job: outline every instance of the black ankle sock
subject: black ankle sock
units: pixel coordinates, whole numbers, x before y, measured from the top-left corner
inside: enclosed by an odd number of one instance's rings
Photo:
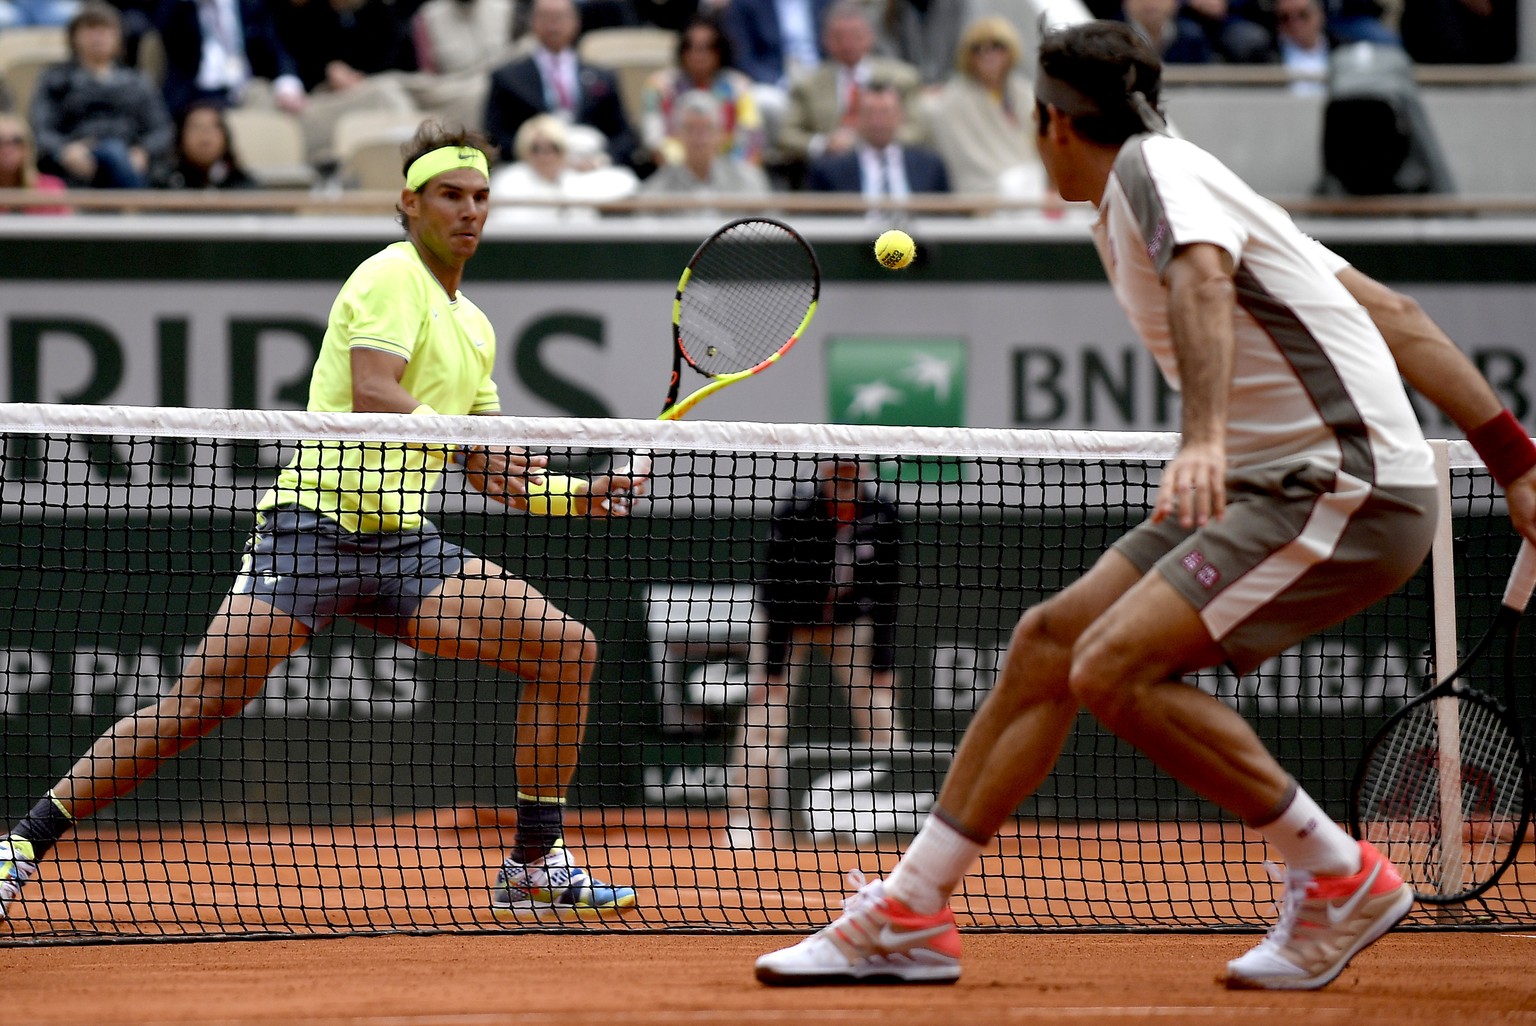
[[[519,793],[517,803],[517,815],[514,848],[517,859],[525,863],[533,861],[547,854],[561,837],[563,822],[563,803],[538,800]]]
[[[31,842],[37,859],[46,854],[74,824],[50,795],[46,796],[36,804],[28,814],[9,831],[10,835],[22,837]]]

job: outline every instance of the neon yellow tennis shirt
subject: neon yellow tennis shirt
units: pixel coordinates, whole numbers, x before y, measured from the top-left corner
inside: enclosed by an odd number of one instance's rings
[[[400,385],[420,402],[445,415],[499,413],[499,397],[491,375],[495,357],[495,333],[487,317],[461,292],[452,301],[423,263],[413,244],[406,239],[391,245],[363,262],[344,284],[333,305],[312,377],[307,409],[312,412],[351,412],[352,404],[351,348],[372,348],[407,360]],[[441,447],[395,443],[305,441],[257,508],[295,503],[336,520],[343,529],[361,534],[413,530],[423,525],[423,509],[442,472],[447,452]]]

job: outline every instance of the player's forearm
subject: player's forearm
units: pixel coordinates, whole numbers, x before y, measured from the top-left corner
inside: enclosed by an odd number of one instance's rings
[[[1348,267],[1337,276],[1354,298],[1364,307],[1383,336],[1402,375],[1410,385],[1436,405],[1464,431],[1470,431],[1498,414],[1503,407],[1495,392],[1475,366],[1413,299],[1395,291]]]
[[[1224,445],[1234,348],[1233,324],[1235,295],[1231,279],[1222,274],[1195,278],[1178,284],[1173,290],[1170,300],[1170,323],[1179,376],[1182,412],[1181,437],[1183,445]]]

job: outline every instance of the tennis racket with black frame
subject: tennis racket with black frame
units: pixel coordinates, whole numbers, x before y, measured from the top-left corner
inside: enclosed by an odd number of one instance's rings
[[[730,385],[760,373],[778,361],[801,338],[816,312],[820,289],[820,267],[813,248],[796,230],[781,221],[760,217],[735,219],[719,228],[696,249],[680,277],[673,302],[673,364],[667,394],[658,420],[679,420],[701,400]],[[650,452],[640,449],[616,466],[612,473],[645,477],[651,470]],[[684,362],[710,381],[678,401]]]
[[[820,289],[820,267],[811,245],[793,227],[771,218],[753,217],[734,220],[718,229],[698,247],[680,277],[673,304],[673,365],[668,391],[659,420],[679,419],[703,399],[728,386],[764,371],[784,356],[802,336],[816,313]],[[679,401],[683,363],[711,380]]]
[[[1536,581],[1536,549],[1522,541],[1498,611],[1488,631],[1445,680],[1411,700],[1380,728],[1357,764],[1351,792],[1351,828],[1357,837],[1371,842],[1396,865],[1422,902],[1444,905],[1470,900],[1492,888],[1517,856],[1529,827],[1532,811],[1530,766],[1515,705],[1518,679],[1515,663],[1518,629]],[[1490,680],[1500,669],[1494,651],[1502,651],[1503,703],[1471,684],[1475,670]]]

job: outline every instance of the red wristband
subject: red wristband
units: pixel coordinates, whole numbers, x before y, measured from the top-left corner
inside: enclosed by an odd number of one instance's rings
[[[1536,446],[1510,410],[1504,409],[1501,413],[1468,433],[1468,440],[1484,462],[1493,477],[1501,487],[1506,487],[1536,466]]]

